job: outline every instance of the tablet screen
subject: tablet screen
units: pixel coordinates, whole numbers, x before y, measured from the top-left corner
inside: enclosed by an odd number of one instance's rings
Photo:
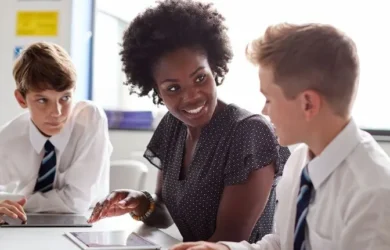
[[[27,214],[27,223],[10,223],[9,220],[4,220],[9,223],[1,225],[1,227],[91,227],[92,225],[87,222],[87,218],[85,216],[77,215],[52,214],[51,214]]]
[[[147,248],[156,249],[161,247],[147,240],[135,233],[129,233],[125,231],[107,231],[105,232],[70,232],[70,234],[81,242],[87,247],[103,247],[101,248],[108,247],[133,247],[139,249]]]

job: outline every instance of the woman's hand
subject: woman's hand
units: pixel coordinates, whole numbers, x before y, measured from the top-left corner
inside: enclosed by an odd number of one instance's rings
[[[149,200],[142,192],[133,190],[117,190],[109,194],[105,200],[97,203],[88,221],[90,224],[104,218],[122,215],[133,211],[136,215],[141,215],[145,214],[149,207]]]
[[[215,243],[200,241],[198,242],[191,242],[178,244],[172,247],[171,250],[230,250],[230,248],[223,244],[217,243]]]

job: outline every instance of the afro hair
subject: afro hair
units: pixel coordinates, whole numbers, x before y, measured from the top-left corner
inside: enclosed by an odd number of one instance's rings
[[[181,48],[197,48],[202,50],[206,53],[211,69],[215,75],[215,80],[217,85],[221,85],[228,70],[228,64],[233,56],[227,32],[227,28],[224,23],[225,19],[212,5],[191,0],[167,0],[158,2],[158,6],[149,8],[134,19],[124,33],[123,40],[122,49],[120,53],[126,80],[124,84],[129,86],[130,90],[130,94],[136,93],[140,96],[147,96],[153,90],[153,103],[162,105],[162,101],[155,91],[155,82],[152,73],[153,67],[160,58],[167,53],[172,52]]]

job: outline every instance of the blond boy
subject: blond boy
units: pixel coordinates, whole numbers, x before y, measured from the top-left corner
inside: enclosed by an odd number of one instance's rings
[[[264,237],[257,244],[225,242],[216,244],[200,242],[177,246],[173,249],[218,249],[299,250],[303,249],[310,250],[328,249],[337,250],[371,250],[390,249],[390,159],[370,135],[360,130],[351,116],[351,111],[358,87],[359,63],[355,44],[349,37],[332,26],[317,24],[294,25],[290,24],[279,24],[268,28],[262,37],[254,41],[247,53],[250,59],[259,66],[260,89],[267,99],[263,113],[269,116],[275,126],[281,145],[289,145],[303,143],[291,156],[286,164],[283,176],[277,187],[278,206],[275,216],[275,233]]]

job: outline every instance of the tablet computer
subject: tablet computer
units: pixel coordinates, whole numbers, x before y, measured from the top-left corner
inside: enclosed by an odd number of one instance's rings
[[[103,231],[99,232],[69,232],[64,234],[69,238],[75,243],[83,250],[99,250],[122,249],[131,250],[156,249],[160,249],[161,247],[153,242],[149,241],[137,234],[133,232],[130,233],[126,231]]]
[[[19,219],[15,219],[5,216],[2,217],[3,223],[0,224],[0,227],[91,227],[92,225],[87,222],[87,217],[79,215],[63,214],[27,214],[27,222],[24,222]]]

